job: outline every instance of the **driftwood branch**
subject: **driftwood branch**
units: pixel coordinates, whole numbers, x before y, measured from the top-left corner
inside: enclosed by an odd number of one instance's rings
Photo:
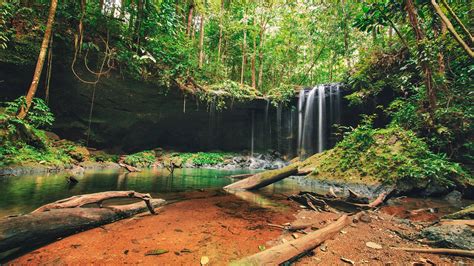
[[[155,212],[150,203],[151,197],[149,194],[145,194],[133,191],[107,191],[109,192],[104,192],[89,194],[79,195],[64,199],[48,204],[42,206],[32,212],[33,213],[49,211],[53,209],[75,208],[83,206],[89,204],[97,204],[102,208],[102,202],[109,199],[122,198],[134,198],[143,200],[146,204],[150,213],[155,214]]]
[[[474,251],[458,249],[454,249],[436,248],[432,249],[414,248],[397,248],[395,247],[391,249],[401,250],[409,252],[426,253],[437,254],[441,254],[457,256],[474,257]]]
[[[310,233],[302,237],[276,246],[232,263],[234,265],[278,265],[291,260],[299,256],[312,250],[325,241],[333,237],[341,230],[352,222],[352,217],[347,215],[342,215],[338,220],[321,229]]]

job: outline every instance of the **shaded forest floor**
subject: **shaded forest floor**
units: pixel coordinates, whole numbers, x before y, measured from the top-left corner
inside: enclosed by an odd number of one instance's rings
[[[262,206],[219,191],[197,191],[186,194],[186,199],[163,207],[156,216],[145,214],[77,234],[47,245],[11,261],[12,264],[123,264],[198,265],[203,256],[209,257],[211,265],[222,265],[286,241],[302,235],[283,232],[280,228],[269,227],[267,223],[278,224],[303,222],[309,220],[316,221],[322,228],[340,215],[333,213],[321,213],[303,210],[296,204],[286,200],[285,195],[275,195],[273,205]],[[474,260],[465,258],[413,253],[391,249],[390,247],[421,247],[418,241],[410,241],[398,235],[415,236],[421,226],[418,222],[409,222],[399,219],[395,215],[401,211],[390,207],[386,207],[377,212],[369,212],[370,222],[360,222],[347,227],[338,234],[334,239],[326,241],[323,245],[315,249],[313,253],[299,260],[295,265],[307,265],[322,264],[327,265],[344,264],[341,256],[358,264],[410,264],[414,262],[442,264],[452,264],[460,262],[471,264]],[[165,250],[169,252],[159,255],[145,255],[152,250]],[[382,249],[374,249],[365,245],[369,241],[381,245]],[[414,220],[429,220],[433,218],[421,215]]]

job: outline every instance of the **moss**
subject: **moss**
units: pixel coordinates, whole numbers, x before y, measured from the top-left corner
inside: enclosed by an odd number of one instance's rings
[[[413,187],[424,187],[428,184],[451,185],[459,180],[472,179],[459,165],[446,160],[444,156],[432,153],[424,142],[412,132],[404,130],[399,127],[391,127],[383,129],[374,129],[366,125],[362,125],[348,134],[335,148],[313,156],[300,163],[300,169],[312,171],[309,177],[317,179],[339,180],[345,182],[371,184],[381,183],[386,184],[398,184],[403,183]]]

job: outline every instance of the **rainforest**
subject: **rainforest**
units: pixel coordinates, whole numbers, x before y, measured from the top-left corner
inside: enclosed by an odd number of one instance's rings
[[[325,1],[281,0],[255,1],[229,0],[0,0],[0,265],[46,264],[235,265],[468,265],[474,263],[474,71],[473,4],[469,1],[435,0]]]

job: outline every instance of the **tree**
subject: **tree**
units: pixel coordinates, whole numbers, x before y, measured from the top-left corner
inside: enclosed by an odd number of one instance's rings
[[[45,32],[41,46],[40,53],[38,57],[37,62],[34,73],[32,82],[30,86],[25,99],[26,99],[25,105],[22,105],[17,115],[18,119],[24,119],[26,116],[32,104],[33,99],[36,93],[42,71],[44,63],[50,40],[58,1],[56,0],[51,0],[51,3]]]

